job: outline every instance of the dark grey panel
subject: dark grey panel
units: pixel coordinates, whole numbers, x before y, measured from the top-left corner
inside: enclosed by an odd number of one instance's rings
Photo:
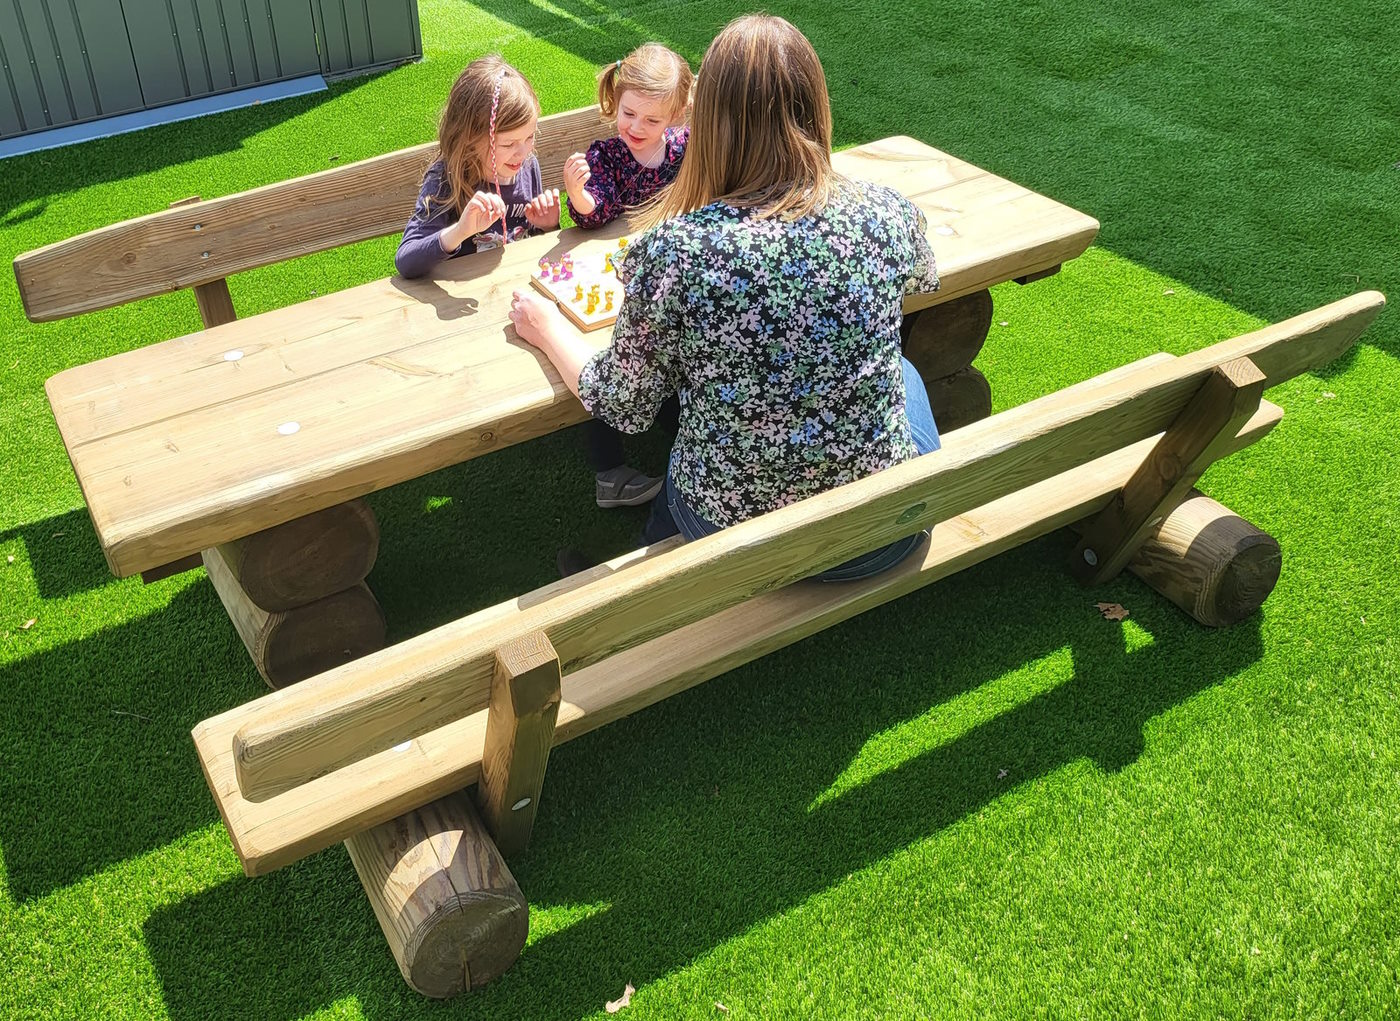
[[[96,89],[99,113],[107,115],[123,113],[143,108],[144,102],[128,37],[127,26],[120,6],[112,0],[49,0],[56,6],[60,3],[66,4],[70,14],[76,10],[78,17],[78,29],[84,53],[84,74]],[[78,89],[72,57],[65,56],[74,90]]]
[[[247,24],[253,48],[259,82],[276,80],[283,77],[273,30],[273,23],[268,8],[268,0],[240,0],[247,13]]]
[[[184,99],[191,94],[176,23],[172,20],[171,2],[184,3],[188,0],[121,0],[126,19],[131,46],[144,99],[147,106]],[[201,78],[196,82],[200,92],[207,91]]]
[[[42,91],[42,86],[35,62],[31,39],[22,26],[16,0],[0,0],[0,40],[4,41],[10,74],[7,87],[13,87],[13,99],[25,129],[30,130],[47,126],[52,122],[47,112],[48,104]]]
[[[45,37],[56,59],[56,72],[62,78],[63,100],[74,120],[88,119],[97,115],[98,111],[93,84],[90,80],[77,24],[68,0],[40,0],[39,4],[30,4],[28,17],[33,19],[35,7],[41,8],[44,19]]]
[[[277,46],[281,77],[295,77],[319,72],[320,64],[316,42],[315,29],[312,18],[310,0],[262,0],[272,19]]]
[[[174,19],[178,36],[178,47],[183,63],[190,96],[196,97],[220,90],[220,86],[213,81],[207,61],[204,35],[195,8],[195,0],[168,0],[168,8]]]
[[[231,55],[226,36],[221,7],[217,0],[190,0],[191,10],[197,24],[203,73],[207,75],[208,87],[212,92],[221,92],[238,86],[232,72]]]
[[[342,13],[342,0],[313,0],[318,37],[321,43],[322,69],[325,74],[343,71],[353,66],[349,49],[349,38],[345,28],[345,20]]]
[[[5,44],[5,37],[0,33],[0,138],[20,133],[23,128],[17,96],[13,87],[9,56]]]
[[[201,17],[206,8],[212,6],[220,11],[223,26],[221,43],[225,61],[229,63],[231,70],[231,86],[238,87],[255,84],[257,80],[251,43],[241,0],[202,0]]]
[[[373,63],[378,63],[403,59],[418,55],[420,49],[415,31],[414,0],[362,0],[368,13]]]
[[[366,66],[372,63],[368,18],[363,0],[337,0],[335,4],[327,3],[326,7],[336,9],[342,18],[343,23],[342,30],[348,41],[350,59],[345,69]],[[331,15],[329,8],[326,13]]]

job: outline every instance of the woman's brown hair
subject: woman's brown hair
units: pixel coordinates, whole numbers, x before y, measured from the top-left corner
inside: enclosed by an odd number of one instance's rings
[[[611,120],[617,116],[619,98],[624,91],[634,91],[649,98],[669,103],[672,121],[679,120],[692,99],[694,77],[688,63],[677,53],[658,43],[645,43],[617,63],[606,65],[598,75],[598,102],[604,120]]]
[[[689,145],[676,180],[640,211],[639,224],[644,230],[669,218],[720,200],[757,210],[759,216],[795,219],[823,208],[843,179],[830,166],[832,127],[829,98],[822,65],[810,43],[796,27],[780,17],[755,13],[734,20],[715,38],[704,57],[696,84]]]
[[[499,81],[500,90],[495,127],[496,134],[517,129],[539,116],[539,102],[530,84],[521,73],[494,53],[471,61],[454,82],[439,124],[438,143],[447,189],[446,193],[429,200],[429,204],[443,204],[460,211],[478,187],[491,173],[489,154],[483,160],[483,150],[489,146],[493,98]]]

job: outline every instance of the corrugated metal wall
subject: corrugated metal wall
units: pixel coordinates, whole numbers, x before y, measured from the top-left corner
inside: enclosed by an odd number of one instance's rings
[[[338,74],[421,56],[416,0],[0,0],[0,138],[310,74]]]

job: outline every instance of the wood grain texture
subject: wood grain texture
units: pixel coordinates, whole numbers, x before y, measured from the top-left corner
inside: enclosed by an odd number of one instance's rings
[[[279,689],[381,649],[385,643],[386,623],[381,606],[363,582],[294,609],[270,613],[255,604],[242,589],[221,555],[211,550],[202,555],[207,573],[230,618],[260,674],[272,689]]]
[[[267,612],[288,611],[349,588],[364,580],[376,562],[379,544],[379,528],[372,510],[365,501],[358,499],[342,503],[215,548],[249,600]]]
[[[629,230],[622,220],[599,232],[547,235],[512,244],[503,251],[449,261],[432,279],[379,281],[69,370],[47,381],[48,396],[113,573],[128,575],[582,420],[587,417],[547,360],[517,340],[508,325],[510,295],[545,256],[555,259],[587,238],[613,238]],[[1091,218],[910,139],[889,139],[835,155],[836,169],[902,189],[926,214],[943,281],[941,292],[905,299],[910,311],[981,290],[1021,272],[1075,258],[1091,242],[1098,224]],[[606,345],[610,330],[587,334],[590,344]]]
[[[495,647],[539,629],[549,635],[567,673],[737,603],[755,593],[782,586],[1165,430],[1216,366],[1250,356],[1272,384],[1330,361],[1348,347],[1381,307],[1379,295],[1358,295],[1281,323],[1124,376],[1060,391],[959,430],[936,452],[701,539],[615,578],[527,609],[488,633],[451,632],[452,655],[420,648],[402,658],[395,674],[366,687],[357,671],[331,671],[307,685],[275,695],[260,718],[239,729],[234,750],[240,785],[249,799],[266,798],[483,707],[493,669]]]
[[[936,526],[925,550],[875,578],[838,585],[803,583],[773,591],[564,677],[554,743],[560,744],[855,615],[1092,514],[1104,506],[1148,454],[1155,440],[1149,438],[1091,463]],[[425,802],[479,780],[487,709],[427,732],[403,744],[261,802],[248,801],[239,789],[232,753],[233,734],[267,708],[263,699],[228,711],[195,727],[193,736],[202,768],[247,875],[272,871]],[[681,546],[677,539],[622,557],[509,602],[482,611],[461,623],[474,628],[495,628],[527,606],[554,600],[578,588],[624,574]],[[1262,437],[1282,418],[1282,411],[1267,401],[1236,439],[1240,449]],[[361,680],[372,685],[378,672],[398,670],[399,660],[387,656],[361,665],[372,668]],[[444,636],[440,634],[411,640],[431,645]],[[1172,360],[1165,355],[1144,360],[1150,364]]]
[[[1129,565],[1132,572],[1199,622],[1210,627],[1226,627],[1255,614],[1273,590],[1281,573],[1282,557],[1277,540],[1216,501],[1193,490],[1142,543]]]
[[[1158,442],[1152,453],[1115,499],[1086,529],[1071,559],[1071,571],[1085,585],[1100,584],[1116,576],[1125,567],[1142,541],[1188,493],[1205,469],[1220,455],[1243,424],[1257,410],[1267,379],[1247,357],[1216,366]]]
[[[509,859],[526,850],[537,811],[560,702],[561,675],[559,657],[544,633],[530,634],[497,650],[489,703],[480,782],[476,796],[483,820],[501,852]]]
[[[25,313],[34,322],[49,321],[217,280],[242,271],[401,231],[416,201],[424,169],[436,158],[436,143],[429,143],[241,193],[176,207],[92,231],[19,255],[13,262]],[[540,118],[538,154],[547,187],[562,187],[562,162],[570,154],[611,133],[594,106]]]
[[[528,933],[528,906],[503,857],[493,843],[466,793],[459,791],[346,839],[347,849],[403,977],[413,989],[426,996],[442,999],[483,985],[509,968],[523,947]]]

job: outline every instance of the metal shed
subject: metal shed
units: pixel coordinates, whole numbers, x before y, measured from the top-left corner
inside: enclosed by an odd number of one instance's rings
[[[416,0],[0,0],[0,139],[313,75],[337,75],[400,62],[422,55]]]

